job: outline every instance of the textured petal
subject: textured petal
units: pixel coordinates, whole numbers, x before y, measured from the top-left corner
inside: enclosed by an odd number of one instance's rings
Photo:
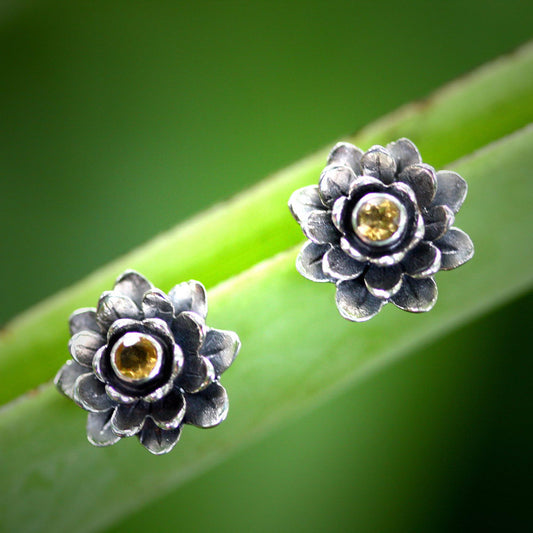
[[[72,313],[69,319],[69,326],[70,334],[73,335],[82,331],[87,330],[96,332],[100,332],[100,328],[96,320],[96,308],[81,308]]]
[[[409,166],[404,169],[399,176],[399,180],[407,184],[412,189],[415,194],[417,202],[420,207],[426,207],[430,205],[435,195],[437,185],[437,181],[435,171],[431,166],[422,163]]]
[[[191,279],[190,281],[181,283],[177,285],[170,291],[168,296],[174,307],[175,315],[185,311],[191,311],[196,313],[205,319],[208,310],[206,290],[204,286],[199,282]]]
[[[422,242],[414,249],[409,252],[402,262],[405,272],[410,276],[416,278],[423,278],[431,276],[439,271],[441,264],[441,251],[435,246],[428,242]]]
[[[89,375],[89,369],[79,364],[73,360],[68,360],[61,368],[56,375],[54,379],[54,383],[60,392],[71,399],[73,399],[74,391],[74,387],[77,379],[83,374]]]
[[[341,196],[347,196],[349,192],[351,183],[356,177],[352,169],[346,166],[327,166],[322,173],[319,182],[319,192],[323,202],[325,205],[330,206]]]
[[[296,268],[299,273],[306,278],[312,281],[319,282],[328,282],[332,281],[330,277],[323,272],[322,267],[322,259],[324,255],[331,246],[327,244],[322,245],[307,241],[301,250],[296,260]]]
[[[360,175],[361,171],[360,160],[364,152],[354,145],[346,142],[339,142],[334,146],[329,155],[327,161],[328,165],[332,165],[347,166],[353,170],[356,175]]]
[[[145,292],[153,288],[153,285],[143,276],[137,272],[132,270],[128,270],[121,274],[117,279],[115,283],[113,292],[129,298],[139,307],[141,306],[142,299]]]
[[[327,275],[337,280],[347,280],[356,278],[362,273],[365,267],[365,264],[357,261],[349,256],[339,247],[332,247],[324,256],[322,262],[322,269]]]
[[[183,369],[177,380],[177,385],[187,393],[195,393],[206,388],[208,386],[214,381],[216,377],[214,368],[210,361],[203,357],[199,356],[186,358]]]
[[[138,398],[121,393],[115,389],[115,388],[108,384],[105,385],[106,394],[114,401],[118,403],[125,404],[132,404],[138,400]]]
[[[150,415],[156,425],[162,429],[168,430],[177,428],[180,424],[185,414],[185,402],[182,393],[175,389],[167,395],[157,402],[152,404],[150,410]]]
[[[305,221],[300,224],[304,233],[309,239],[317,244],[325,244],[338,241],[339,237],[339,233],[333,224],[331,211],[315,211],[309,215]]]
[[[213,328],[207,331],[205,339],[200,350],[200,354],[210,360],[215,370],[216,375],[219,376],[232,364],[240,349],[241,343],[239,337],[235,332],[231,331],[218,330]]]
[[[159,455],[167,453],[171,451],[179,440],[181,433],[181,426],[171,430],[164,430],[158,427],[149,417],[146,421],[142,430],[139,434],[139,439],[142,445],[152,454]]]
[[[351,183],[350,188],[350,195],[363,186],[376,186],[378,190],[383,190],[383,183],[377,178],[369,176],[359,176]]]
[[[76,381],[74,388],[74,401],[80,405],[83,408],[91,412],[104,412],[112,409],[115,405],[107,395],[106,392],[105,385],[100,381],[92,373],[80,376]]]
[[[428,311],[432,309],[436,302],[437,298],[437,287],[435,282],[432,277],[421,279],[415,279],[408,276],[404,276],[404,280],[401,289],[390,299],[394,304],[401,309],[415,313]]]
[[[90,368],[95,354],[98,349],[105,344],[105,339],[98,333],[90,331],[82,331],[75,334],[69,341],[69,351],[73,358],[80,364]]]
[[[425,226],[425,230],[424,239],[430,241],[435,241],[442,237],[448,230],[454,222],[454,214],[448,206],[439,205],[430,208],[424,216]]]
[[[169,297],[165,293],[158,289],[152,289],[144,293],[142,304],[142,308],[145,318],[159,318],[169,323],[172,321],[174,313],[174,307]]]
[[[341,315],[348,320],[360,322],[368,320],[377,314],[383,305],[383,301],[369,293],[362,278],[352,280],[342,281],[337,284],[336,301],[337,307]]]
[[[390,143],[386,147],[396,162],[398,174],[406,167],[410,165],[421,163],[422,159],[416,146],[408,138],[402,138],[397,141]]]
[[[112,411],[101,413],[89,413],[86,427],[87,431],[87,436],[90,443],[96,446],[107,446],[112,445],[119,441],[121,437],[113,432],[111,421]]]
[[[388,150],[387,150],[381,146],[374,146],[364,153],[361,159],[361,163],[363,170],[363,175],[372,176],[381,180],[382,182],[388,184],[393,182],[396,171],[396,162]]]
[[[106,378],[103,371],[102,363],[102,359],[105,353],[106,346],[102,346],[95,354],[93,360],[92,367],[93,371],[96,376],[100,381],[104,382]]]
[[[111,422],[114,433],[123,437],[133,436],[139,432],[143,426],[146,416],[148,413],[148,407],[143,401],[139,401],[132,404],[119,404],[115,409],[111,418]]]
[[[395,265],[388,267],[380,267],[375,265],[371,265],[364,277],[366,287],[373,296],[383,299],[388,299],[398,291],[402,284],[403,273],[400,265]]]
[[[288,203],[290,211],[297,222],[301,223],[305,221],[309,215],[311,213],[317,210],[324,210],[325,208],[320,198],[318,187],[317,185],[311,185],[299,189],[293,192]]]
[[[149,318],[142,321],[142,324],[145,325],[152,334],[156,334],[167,342],[170,347],[174,344],[174,338],[171,330],[169,325],[163,320],[158,318]],[[200,317],[198,317],[199,322],[204,320]],[[199,316],[194,314],[193,314],[195,316]]]
[[[455,172],[444,170],[437,172],[437,189],[433,204],[436,205],[446,205],[451,209],[453,213],[457,213],[462,205],[467,193],[467,183],[460,175]]]
[[[205,337],[205,322],[200,316],[193,312],[181,312],[176,318],[173,323],[172,327],[177,343],[181,348],[185,356],[196,356],[199,352],[200,347]]]
[[[341,249],[348,255],[357,261],[364,263],[364,262],[368,261],[368,257],[352,246],[348,240],[343,236],[340,241]]]
[[[344,218],[346,209],[349,204],[348,198],[345,196],[340,196],[334,203],[332,209],[332,220],[336,228],[342,233],[343,231],[342,226],[342,222]]]
[[[225,389],[217,381],[202,391],[196,394],[185,394],[186,408],[186,414],[184,420],[185,423],[205,428],[216,426],[226,418],[229,405],[227,394]]]
[[[114,321],[123,318],[140,319],[142,316],[140,309],[130,298],[117,293],[113,291],[109,291],[102,294],[97,307],[96,317],[99,324],[104,330],[108,329]]]
[[[434,243],[442,252],[441,265],[441,270],[451,270],[463,264],[472,258],[474,254],[474,246],[469,236],[464,232],[458,228],[452,227],[442,238]]]
[[[129,331],[137,331],[143,322],[127,318],[123,318],[117,320],[112,323],[107,332],[107,339],[109,342],[111,338],[116,336],[121,335]]]

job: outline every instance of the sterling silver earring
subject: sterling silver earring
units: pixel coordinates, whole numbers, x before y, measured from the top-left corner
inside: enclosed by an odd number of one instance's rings
[[[124,437],[137,436],[144,447],[153,454],[168,453],[178,442],[184,423],[204,428],[216,426],[226,418],[228,407],[227,392],[219,382],[220,375],[231,365],[240,348],[240,342],[236,333],[206,327],[207,301],[205,289],[201,283],[193,281],[178,284],[167,294],[155,288],[146,278],[134,271],[126,271],[117,280],[113,289],[102,294],[96,308],[80,309],[71,314],[69,351],[72,357],[56,374],[55,383],[60,391],[88,412],[87,439],[96,446],[112,445]]]
[[[417,148],[409,139],[403,138],[384,147],[375,145],[366,152],[349,143],[339,143],[332,150],[318,184],[305,187],[294,192],[289,201],[289,208],[308,239],[297,259],[296,268],[305,278],[318,282],[336,283],[336,304],[341,315],[348,320],[365,321],[376,315],[389,301],[401,309],[412,312],[427,312],[437,301],[437,287],[433,277],[438,271],[454,269],[473,257],[474,247],[468,235],[451,224],[466,196],[468,184],[457,173],[445,170],[436,172],[433,167],[423,163]]]

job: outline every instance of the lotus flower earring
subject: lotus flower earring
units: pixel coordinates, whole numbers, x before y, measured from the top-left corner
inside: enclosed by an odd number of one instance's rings
[[[96,308],[80,309],[71,314],[69,351],[72,357],[56,374],[55,383],[59,390],[88,412],[87,435],[90,442],[98,447],[112,445],[124,437],[137,436],[144,447],[154,454],[168,453],[178,441],[184,423],[204,428],[216,426],[225,419],[228,409],[227,393],[219,381],[220,376],[232,363],[240,348],[240,342],[236,333],[206,327],[207,301],[204,286],[196,281],[181,283],[166,294],[156,288],[145,278],[135,271],[126,271],[117,279],[113,289],[102,294]]]
[[[455,172],[443,170],[436,172],[433,167],[423,163],[417,148],[410,140],[403,138],[384,147],[375,145],[365,153],[350,143],[339,143],[333,148],[317,185],[310,185],[294,192],[289,201],[289,208],[308,239],[298,256],[296,266],[301,275],[315,282],[336,283],[336,304],[341,315],[348,320],[364,321],[374,317],[388,301],[407,312],[428,312],[436,303],[437,287],[433,277],[438,271],[454,269],[473,257],[474,247],[468,235],[452,225],[467,193],[466,181]]]

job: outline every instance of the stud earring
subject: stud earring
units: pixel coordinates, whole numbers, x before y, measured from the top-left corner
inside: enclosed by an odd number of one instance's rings
[[[87,439],[96,446],[110,446],[122,438],[136,435],[144,447],[153,454],[168,453],[178,442],[184,423],[204,428],[216,426],[226,418],[228,407],[227,392],[219,382],[220,375],[231,365],[240,348],[240,341],[236,333],[206,327],[207,301],[205,288],[198,281],[189,281],[176,286],[167,294],[155,288],[146,278],[134,271],[126,271],[117,279],[113,289],[102,294],[96,308],[79,309],[72,314],[69,322],[71,336],[69,350],[72,357],[55,376],[55,384],[60,391],[88,412]]]
[[[333,148],[317,185],[307,186],[294,192],[289,201],[289,208],[308,240],[298,256],[296,266],[301,275],[315,282],[331,282],[336,284],[336,304],[341,315],[348,320],[365,321],[376,315],[386,303],[391,302],[401,309],[412,312],[427,312],[437,301],[437,287],[433,277],[438,271],[454,269],[472,258],[475,249],[468,234],[451,225],[467,194],[467,183],[457,173],[445,170],[436,172],[433,167],[423,163],[417,148],[409,139],[403,138],[384,147],[374,146],[364,153],[351,143],[339,143]]]

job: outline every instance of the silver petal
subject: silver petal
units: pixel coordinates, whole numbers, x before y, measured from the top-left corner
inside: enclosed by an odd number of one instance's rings
[[[344,216],[344,212],[348,203],[348,198],[345,196],[340,196],[334,203],[332,209],[332,220],[336,228],[342,233],[342,220]]]
[[[181,312],[175,319],[172,325],[172,329],[177,343],[183,351],[185,357],[197,355],[205,337],[205,320],[194,312]]]
[[[83,408],[91,412],[104,412],[112,409],[115,405],[106,394],[105,385],[100,381],[92,373],[82,375],[75,381],[73,397],[74,401]]]
[[[90,443],[96,446],[109,446],[114,444],[119,441],[121,437],[113,432],[111,421],[112,411],[100,413],[89,413],[87,423],[87,436]]]
[[[205,339],[200,350],[200,354],[210,360],[215,370],[217,377],[221,375],[232,363],[240,350],[241,344],[239,337],[235,332],[220,330],[213,328],[207,331]]]
[[[69,319],[69,326],[70,334],[73,335],[81,331],[88,330],[100,333],[100,328],[96,320],[96,308],[81,308],[72,313]]]
[[[369,176],[359,176],[350,184],[350,194],[358,189],[363,186],[372,185],[383,186],[383,183],[377,178]]]
[[[89,372],[87,368],[70,359],[63,365],[54,378],[54,383],[60,392],[71,399],[73,399],[75,381],[82,375],[89,375]]]
[[[402,268],[397,264],[389,267],[379,267],[375,265],[371,265],[365,275],[364,279],[366,287],[371,294],[376,297],[382,299],[388,299],[396,293],[401,288],[403,275]]]
[[[319,183],[319,192],[324,204],[331,206],[339,197],[348,195],[351,183],[356,177],[352,169],[347,166],[327,166],[322,172]]]
[[[213,382],[209,387],[198,393],[194,394],[185,394],[186,408],[186,412],[184,422],[190,424],[200,427],[206,428],[215,426],[219,424],[226,418],[229,406],[229,403],[226,391],[218,382]]]
[[[425,230],[424,239],[430,241],[435,241],[442,237],[448,230],[454,222],[454,214],[448,206],[442,205],[431,207],[424,216],[425,224]]]
[[[105,382],[105,377],[102,371],[102,364],[101,366],[103,355],[104,355],[106,346],[103,346],[96,352],[93,361],[92,365],[93,371],[96,376],[100,381]]]
[[[139,439],[142,445],[152,454],[159,455],[167,453],[171,451],[179,440],[181,433],[181,426],[171,430],[164,430],[158,427],[151,419],[147,418],[143,428],[139,434]]]
[[[420,207],[426,207],[430,205],[435,196],[437,184],[437,180],[435,172],[431,166],[421,163],[407,166],[401,173],[398,178],[401,181],[407,184],[412,189],[415,194],[417,202]]]
[[[405,167],[422,162],[422,159],[417,148],[413,142],[406,138],[400,138],[398,141],[390,143],[386,146],[387,149],[395,160],[397,167],[397,172],[400,173]]]
[[[343,236],[340,241],[340,245],[342,250],[351,257],[357,261],[362,262],[367,262],[370,258],[360,252],[355,248],[351,246],[350,242]]]
[[[98,333],[86,330],[75,334],[69,341],[68,347],[71,355],[79,364],[90,368],[95,354],[98,349],[105,344],[105,339]]]
[[[174,314],[174,308],[170,299],[164,292],[158,289],[151,289],[144,294],[142,302],[142,308],[145,318],[159,318],[169,323],[171,322]]]
[[[209,360],[201,356],[196,357],[189,357],[185,359],[184,366],[181,373],[178,378],[176,384],[187,393],[196,393],[204,389],[212,383],[216,378],[214,367]]]
[[[363,154],[363,151],[351,143],[343,142],[339,142],[334,146],[329,155],[327,161],[328,165],[341,165],[350,167],[354,172],[357,175],[361,173],[360,161]]]
[[[457,213],[462,205],[467,193],[467,183],[460,175],[452,171],[443,170],[438,172],[437,173],[437,189],[435,197],[433,201],[433,205],[445,205],[449,207],[453,213]]]
[[[319,210],[324,210],[325,208],[320,198],[318,187],[317,185],[310,185],[294,191],[290,197],[288,204],[290,211],[297,222],[301,223],[306,220],[310,213]]]
[[[379,179],[384,183],[389,184],[393,182],[396,171],[396,162],[391,153],[382,146],[377,145],[372,147],[362,155],[361,162],[364,175],[372,176]]]
[[[362,273],[365,267],[365,264],[357,261],[349,256],[339,247],[332,247],[324,256],[322,262],[322,268],[325,274],[337,280],[347,280],[356,278]]]
[[[186,408],[184,399],[182,393],[175,389],[173,391],[157,402],[152,404],[150,408],[150,415],[155,424],[160,428],[166,430],[174,429],[178,427],[182,421],[185,413]]]
[[[431,276],[440,270],[441,262],[441,253],[439,249],[431,243],[424,241],[406,255],[402,263],[406,274],[414,278],[423,278]]]
[[[199,282],[191,279],[190,281],[181,283],[177,285],[170,291],[168,295],[174,307],[175,315],[177,315],[185,311],[191,311],[196,313],[205,319],[208,310],[206,290],[204,286]]]
[[[173,379],[170,379],[167,383],[154,391],[147,395],[142,397],[143,401],[148,403],[152,403],[156,402],[160,400],[165,396],[173,389],[174,385]]]
[[[96,313],[97,321],[101,328],[107,330],[115,320],[122,318],[140,319],[142,316],[140,309],[130,298],[117,293],[113,291],[107,291],[102,294],[99,300]]]
[[[133,270],[127,270],[119,276],[115,282],[114,288],[114,292],[129,298],[139,307],[141,306],[142,298],[145,292],[153,288],[153,286],[144,276]]]
[[[304,233],[309,239],[317,244],[325,244],[337,241],[339,237],[339,233],[333,224],[331,211],[315,211],[310,214],[305,221],[301,222],[301,226]]]
[[[452,227],[442,238],[434,243],[440,250],[442,254],[441,265],[441,270],[450,270],[462,265],[473,257],[474,253],[474,247],[472,241],[468,235],[458,228]]]
[[[341,315],[348,320],[360,322],[368,320],[377,314],[383,305],[383,301],[369,293],[362,278],[358,278],[353,280],[342,281],[337,284],[336,301],[337,307]]]
[[[122,334],[128,331],[134,331],[141,325],[141,321],[127,318],[123,318],[117,320],[112,323],[107,332],[107,339],[108,341],[113,337],[119,334]]]
[[[143,426],[146,416],[148,413],[148,406],[141,401],[139,401],[129,405],[120,404],[116,407],[111,418],[111,423],[113,432],[122,437],[128,437],[137,434]]]
[[[174,338],[171,330],[168,324],[163,320],[159,318],[149,318],[142,321],[142,324],[149,328],[150,331],[156,333],[161,337],[166,340],[169,345],[174,345]],[[202,321],[203,320],[199,316],[199,320]]]
[[[404,276],[404,280],[401,289],[390,299],[396,306],[403,310],[417,313],[431,310],[436,302],[438,293],[436,284],[433,278],[415,279],[409,276]]]
[[[322,265],[322,259],[324,255],[331,246],[328,244],[316,244],[310,241],[307,241],[301,250],[296,260],[296,268],[299,273],[306,278],[312,281],[319,282],[328,282],[333,281],[323,272]]]
[[[121,393],[115,389],[115,388],[108,384],[106,384],[105,387],[106,393],[110,399],[118,403],[123,404],[132,404],[138,400],[138,398],[129,396]]]

